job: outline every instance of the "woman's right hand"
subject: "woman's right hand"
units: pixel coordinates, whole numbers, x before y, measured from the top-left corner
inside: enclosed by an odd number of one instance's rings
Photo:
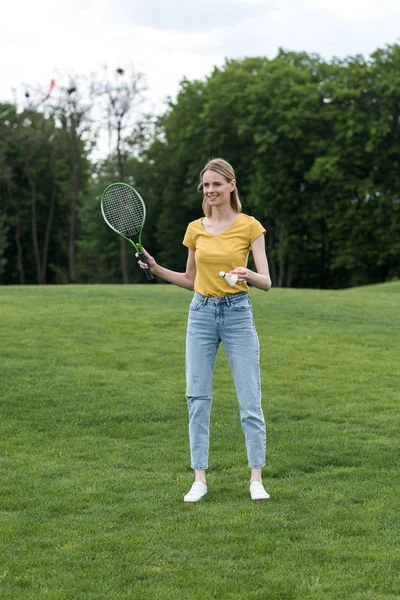
[[[141,268],[145,270],[149,268],[152,272],[157,266],[157,264],[154,258],[142,247],[142,251],[148,262],[148,264],[147,264],[139,259],[138,263],[140,267]],[[138,258],[139,258],[139,254],[137,253],[134,255]]]

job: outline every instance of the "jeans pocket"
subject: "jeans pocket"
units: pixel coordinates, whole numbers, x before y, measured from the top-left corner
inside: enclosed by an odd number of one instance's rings
[[[198,310],[204,306],[204,302],[202,301],[196,300],[192,300],[189,309],[193,311],[197,311]]]
[[[247,297],[243,297],[237,300],[233,299],[230,304],[231,309],[234,311],[240,312],[247,311],[251,311],[251,303],[249,298]]]

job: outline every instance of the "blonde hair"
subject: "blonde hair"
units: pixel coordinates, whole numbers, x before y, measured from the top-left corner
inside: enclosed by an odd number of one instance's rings
[[[224,177],[228,183],[236,179],[233,167],[226,161],[220,158],[216,158],[209,161],[202,170],[200,174],[200,182],[198,186],[198,191],[202,191],[204,173],[208,170],[214,171]],[[242,212],[242,207],[238,192],[236,185],[234,189],[231,193],[230,200],[231,207],[238,213]],[[212,210],[206,195],[204,194],[202,205],[202,209],[206,217],[211,217]]]

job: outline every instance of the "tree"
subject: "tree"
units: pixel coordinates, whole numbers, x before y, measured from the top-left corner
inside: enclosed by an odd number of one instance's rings
[[[92,103],[88,99],[84,100],[84,94],[86,83],[84,78],[70,74],[66,85],[58,86],[60,90],[57,103],[52,106],[55,118],[61,129],[61,140],[72,167],[68,184],[63,188],[70,201],[68,256],[69,283],[77,283],[77,265],[76,261],[78,230],[78,214],[80,198],[87,186],[88,177],[91,170],[88,155],[94,144],[93,135],[86,135],[90,132]]]
[[[108,129],[110,150],[115,148],[116,162],[116,176],[119,182],[125,182],[126,176],[126,165],[128,158],[128,149],[125,140],[131,132],[138,117],[137,110],[143,100],[144,92],[146,88],[143,74],[131,68],[127,70],[122,68],[117,68],[114,74],[114,79],[109,78],[106,68],[103,80],[95,84],[94,88],[96,92],[102,99],[102,110]],[[126,241],[120,236],[120,253],[123,284],[129,283],[129,273]]]
[[[369,61],[359,56],[327,63],[316,55],[280,51],[274,59],[257,58],[227,61],[223,68],[215,69],[205,81],[183,81],[177,97],[161,120],[162,132],[142,157],[153,164],[153,179],[158,183],[160,210],[157,222],[157,242],[161,258],[173,268],[180,268],[183,260],[181,242],[187,222],[202,215],[196,189],[198,172],[208,159],[219,155],[230,161],[236,168],[240,194],[246,210],[265,223],[268,231],[268,251],[274,284],[279,286],[338,287],[384,280],[399,274],[399,192],[398,161],[399,135],[399,46],[376,52]]]
[[[2,276],[4,271],[4,267],[6,263],[5,252],[8,244],[7,240],[7,236],[8,228],[6,222],[6,215],[0,212],[0,282],[2,282]]]
[[[2,134],[0,148],[0,194],[8,228],[7,264],[5,268],[4,278],[8,282],[30,283],[34,281],[41,284],[56,280],[66,281],[63,270],[66,265],[66,260],[68,233],[68,198],[65,193],[74,167],[67,154],[62,130],[57,125],[53,115],[47,116],[30,107],[20,112],[14,111],[11,119],[1,122]]]

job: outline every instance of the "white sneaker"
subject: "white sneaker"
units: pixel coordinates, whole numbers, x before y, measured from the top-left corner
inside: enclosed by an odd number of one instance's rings
[[[207,495],[207,485],[201,482],[194,482],[189,492],[184,497],[184,502],[198,502],[206,493]]]
[[[251,500],[256,501],[267,501],[270,497],[270,496],[266,491],[264,488],[262,483],[258,482],[252,482],[250,485],[250,490]]]

